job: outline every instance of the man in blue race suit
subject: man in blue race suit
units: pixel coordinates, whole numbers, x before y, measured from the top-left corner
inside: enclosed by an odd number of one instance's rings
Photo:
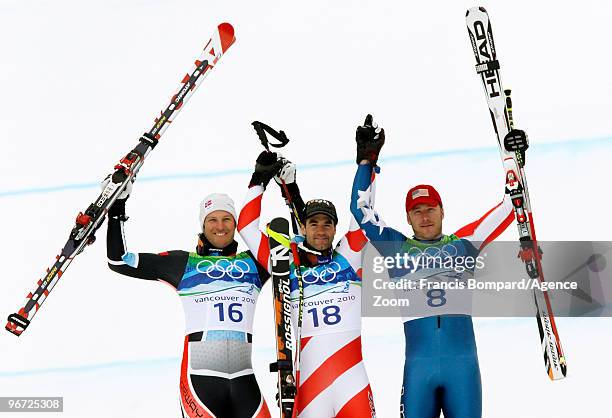
[[[416,318],[404,318],[405,350],[404,377],[400,409],[402,418],[438,418],[443,411],[445,418],[480,418],[482,414],[482,396],[480,374],[473,328],[472,319],[468,312],[448,315],[447,304],[452,302],[451,295],[443,290],[421,292],[422,298],[416,302],[424,307],[426,314]],[[351,211],[372,244],[380,254],[384,256],[417,252],[421,254],[445,254],[449,257],[477,256],[480,251],[506,229],[514,218],[512,203],[509,194],[505,193],[503,201],[486,213],[479,219],[448,235],[442,233],[444,210],[441,197],[433,186],[421,184],[409,189],[406,198],[407,220],[413,231],[412,239],[396,230],[387,226],[373,207],[375,178],[380,169],[377,165],[378,155],[385,140],[385,131],[373,123],[372,116],[368,115],[363,126],[358,126],[356,134],[358,167],[352,188]],[[525,135],[523,131],[515,130],[516,135]]]

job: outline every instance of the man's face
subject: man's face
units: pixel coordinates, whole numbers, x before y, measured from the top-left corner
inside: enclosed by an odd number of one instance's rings
[[[332,247],[333,240],[336,232],[336,227],[332,219],[328,216],[324,214],[316,214],[305,220],[305,225],[301,227],[302,234],[304,235],[307,243],[313,248],[319,251],[327,250]]]
[[[228,212],[220,210],[216,210],[207,215],[204,221],[203,227],[203,231],[206,238],[215,248],[224,248],[232,242],[234,238],[236,223],[232,215]]]
[[[440,205],[432,206],[425,204],[419,204],[415,206],[408,212],[407,217],[408,222],[412,227],[416,238],[424,240],[432,240],[440,237],[442,233],[442,221],[444,217],[444,211]]]

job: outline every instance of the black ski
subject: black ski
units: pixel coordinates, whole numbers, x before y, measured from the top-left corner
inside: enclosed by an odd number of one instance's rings
[[[290,256],[289,222],[283,218],[274,218],[270,223],[267,229],[270,248],[270,259],[274,297],[274,307],[277,353],[277,361],[270,364],[270,371],[278,373],[278,397],[281,414],[281,418],[291,418],[296,416],[295,399],[297,393],[296,384],[296,379],[293,368],[293,338],[291,324],[291,317]]]

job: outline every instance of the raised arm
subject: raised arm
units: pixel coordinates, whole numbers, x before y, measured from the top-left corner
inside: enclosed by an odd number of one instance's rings
[[[398,231],[388,227],[374,208],[375,188],[376,173],[381,170],[376,165],[379,152],[385,140],[384,130],[373,124],[372,117],[368,115],[363,126],[358,127],[356,136],[357,144],[357,160],[358,166],[353,183],[350,208],[353,216],[360,227],[365,233],[368,239],[376,246],[378,242],[405,241],[406,237]]]
[[[237,229],[240,235],[245,242],[248,248],[255,257],[258,263],[268,271],[270,271],[269,266],[269,248],[268,237],[262,232],[260,228],[261,203],[264,191],[263,185],[253,185],[248,189],[244,204],[240,212]]]
[[[132,253],[127,251],[125,243],[124,222],[128,219],[125,215],[125,204],[130,192],[127,188],[125,194],[119,198],[109,210],[108,217],[107,242],[107,251],[108,265],[110,269],[120,274],[146,280],[158,280],[168,283],[176,289],[182,277],[189,255],[186,251],[172,251],[159,254],[145,253]]]
[[[512,196],[519,191],[520,184],[513,177],[512,172],[507,172],[505,180],[504,197],[501,203],[497,205],[484,214],[481,218],[461,228],[455,233],[458,237],[466,239],[479,245],[479,250],[481,250],[492,241],[498,237],[512,222],[515,218],[512,200]],[[528,142],[526,133],[522,130],[514,129],[508,135],[512,140],[511,145],[515,151],[520,152],[524,161],[525,153],[528,147]]]
[[[268,238],[263,231],[260,219],[263,194],[272,177],[278,173],[283,164],[276,153],[264,151],[257,158],[254,171],[250,181],[244,204],[240,212],[238,221],[237,230],[249,249],[260,265],[270,272],[269,257],[270,252]]]
[[[455,234],[460,238],[466,239],[477,245],[480,251],[487,245],[494,240],[511,224],[514,219],[514,214],[511,199],[509,195],[505,194],[503,200],[485,213],[485,214],[475,221],[460,228]]]

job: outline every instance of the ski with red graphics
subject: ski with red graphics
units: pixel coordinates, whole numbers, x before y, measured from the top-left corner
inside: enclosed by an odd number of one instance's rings
[[[155,120],[151,129],[140,137],[137,146],[116,164],[110,180],[95,201],[89,205],[84,212],[79,212],[68,239],[54,263],[42,278],[37,281],[35,289],[27,295],[24,305],[15,313],[9,315],[5,329],[18,336],[24,332],[52,290],[76,256],[80,254],[86,246],[95,242],[95,232],[102,225],[109,209],[130,181],[134,179],[151,150],[157,145],[160,138],[200,84],[215,67],[220,59],[235,41],[234,29],[230,23],[221,23],[206,44],[200,56],[195,60],[191,71],[184,76],[176,93],[172,96],[168,105]]]
[[[491,118],[495,131],[506,176],[506,191],[512,199],[519,235],[520,247],[519,256],[524,264],[529,277],[544,282],[544,278],[541,260],[542,255],[537,242],[525,171],[525,151],[529,145],[525,133],[514,129],[510,90],[503,90],[500,74],[500,64],[498,60],[488,13],[483,7],[473,7],[466,12],[466,23],[471,43],[476,60],[476,71],[482,81]],[[549,297],[547,292],[534,289],[534,301],[536,309],[536,316],[546,371],[552,381],[566,377],[567,367]]]

